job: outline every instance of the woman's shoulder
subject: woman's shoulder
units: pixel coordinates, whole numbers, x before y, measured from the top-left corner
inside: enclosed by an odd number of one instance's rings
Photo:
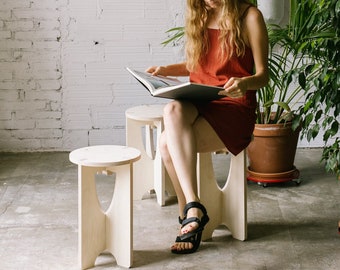
[[[254,23],[259,21],[260,19],[261,21],[263,20],[263,16],[261,12],[256,6],[250,5],[245,5],[245,7],[243,7],[242,19],[249,23]]]

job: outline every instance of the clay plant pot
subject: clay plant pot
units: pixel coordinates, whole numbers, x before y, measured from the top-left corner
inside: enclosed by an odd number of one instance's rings
[[[290,122],[283,124],[256,124],[253,134],[253,139],[247,150],[249,164],[248,171],[248,179],[260,182],[271,182],[272,179],[274,182],[288,181],[298,176],[298,172],[294,165],[295,156],[300,129],[293,131]]]

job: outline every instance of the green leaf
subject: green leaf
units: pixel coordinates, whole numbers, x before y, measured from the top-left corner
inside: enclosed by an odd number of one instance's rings
[[[313,121],[314,117],[313,113],[308,114],[305,118],[305,126],[309,126],[312,121]]]
[[[273,102],[276,104],[280,107],[287,111],[288,112],[292,111],[291,110],[289,106],[286,102]]]
[[[314,120],[317,122],[321,117],[323,113],[322,109],[321,111],[320,109],[315,115]]]
[[[306,88],[306,77],[304,72],[300,72],[299,75],[298,79],[299,83],[299,84],[303,90],[304,89]]]

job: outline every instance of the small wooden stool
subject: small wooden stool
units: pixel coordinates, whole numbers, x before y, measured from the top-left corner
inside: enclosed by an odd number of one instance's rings
[[[199,153],[197,164],[198,192],[201,201],[206,207],[210,220],[203,231],[202,240],[206,240],[211,238],[214,230],[220,225],[225,225],[230,231],[233,237],[234,238],[243,241],[247,239],[247,192],[246,169],[246,150],[244,150],[236,156],[235,156],[230,153],[231,156],[229,174],[226,182],[223,188],[219,187],[215,179],[214,171],[212,161],[211,153]]]
[[[102,252],[106,250],[112,253],[116,260],[118,265],[125,267],[131,267],[133,260],[133,211],[132,206],[133,163],[141,158],[140,151],[131,147],[112,145],[103,145],[80,148],[71,152],[69,156],[70,161],[78,165],[78,222],[79,230],[78,234],[79,238],[78,242],[79,261],[81,269],[85,269],[94,266],[97,256]],[[99,172],[115,172],[115,187],[111,203],[106,213],[102,210],[97,196],[95,182],[95,174]]]
[[[142,199],[144,193],[151,190],[154,190],[156,194],[158,204],[162,206],[165,204],[165,190],[173,194],[173,188],[162,162],[158,147],[159,139],[164,128],[163,123],[163,112],[164,104],[158,104],[154,105],[143,105],[130,108],[125,112],[126,118],[126,144],[131,147],[138,148],[141,152],[141,159],[134,167],[134,199]],[[154,129],[156,129],[156,143],[154,143]],[[145,128],[145,136],[143,135],[142,128]]]

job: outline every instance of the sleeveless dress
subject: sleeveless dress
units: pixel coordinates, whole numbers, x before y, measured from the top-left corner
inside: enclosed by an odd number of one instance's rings
[[[251,140],[256,118],[255,112],[257,103],[256,98],[256,91],[252,90],[248,90],[243,98],[236,98],[224,97],[221,99],[209,102],[193,102],[201,116],[205,118],[213,128],[226,147],[232,154],[236,155],[248,146]],[[219,29],[208,29],[209,43],[209,50],[207,54],[202,60],[194,72],[190,72],[190,81],[209,85],[222,86],[232,77],[245,77],[253,74],[254,62],[251,49],[247,47],[244,57],[238,57],[234,56],[228,60],[222,60],[219,55]]]

